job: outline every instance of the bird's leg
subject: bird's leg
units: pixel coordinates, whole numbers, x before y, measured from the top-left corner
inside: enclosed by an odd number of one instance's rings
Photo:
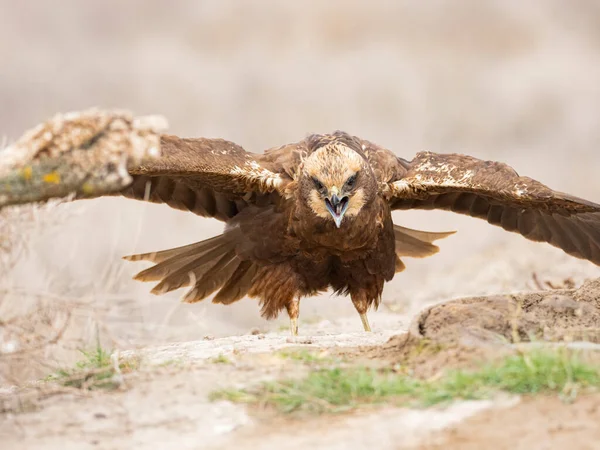
[[[286,304],[286,308],[288,315],[290,319],[290,331],[292,336],[298,336],[298,328],[299,306],[299,299],[294,299]]]
[[[356,309],[359,314],[365,331],[371,332],[371,328],[368,320],[367,313],[369,303],[367,300],[365,295],[361,294],[351,294],[351,298],[354,305]]]

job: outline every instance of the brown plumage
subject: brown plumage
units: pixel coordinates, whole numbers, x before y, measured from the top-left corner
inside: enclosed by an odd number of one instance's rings
[[[183,301],[196,303],[216,292],[213,303],[230,304],[246,296],[258,297],[263,317],[274,318],[285,308],[291,318],[293,334],[297,331],[299,299],[331,288],[338,293],[349,294],[368,331],[367,310],[379,304],[384,283],[405,267],[401,257],[427,257],[439,251],[434,241],[452,234],[417,231],[392,224],[391,211],[403,209],[443,209],[480,218],[533,240],[547,242],[574,256],[600,264],[600,205],[555,191],[532,179],[520,176],[506,164],[484,161],[457,154],[418,153],[412,161],[407,161],[374,144],[342,132],[329,135],[313,135],[299,142],[268,150],[263,154],[248,153],[236,144],[220,139],[185,139],[173,136],[162,136],[162,156],[154,162],[129,170],[135,181],[120,194],[130,198],[160,203],[226,222],[223,234],[205,241],[170,250],[126,257],[129,261],[147,260],[156,264],[136,275],[137,280],[158,282],[152,292],[158,294],[189,286]]]

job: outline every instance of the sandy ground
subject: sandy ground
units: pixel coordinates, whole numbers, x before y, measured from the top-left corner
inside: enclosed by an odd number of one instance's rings
[[[599,201],[600,27],[597,1],[582,1],[574,5],[556,1],[330,1],[283,2],[268,0],[244,3],[233,0],[163,2],[158,0],[83,2],[76,0],[44,2],[0,0],[0,133],[10,139],[57,112],[97,106],[130,108],[137,114],[164,113],[177,135],[224,137],[255,151],[300,139],[308,133],[342,129],[382,144],[408,159],[418,150],[467,153],[485,159],[501,160],[556,189]],[[240,406],[207,403],[206,393],[223,383],[262,379],[296,371],[296,366],[279,366],[269,357],[276,348],[299,344],[287,341],[286,317],[268,323],[259,317],[256,303],[247,299],[229,307],[209,304],[180,305],[178,291],[162,297],[151,296],[147,285],[130,280],[142,265],[122,262],[121,255],[182,245],[216,235],[223,225],[162,207],[117,199],[100,199],[29,212],[13,229],[11,239],[27,242],[15,265],[0,274],[0,316],[4,321],[25,316],[27,328],[0,327],[0,385],[23,383],[78,360],[78,348],[88,348],[98,340],[108,348],[143,351],[158,361],[174,352],[189,362],[182,367],[149,367],[133,375],[126,391],[109,394],[71,393],[43,400],[39,411],[0,416],[1,448],[134,448],[162,443],[188,448],[280,448],[282,444],[328,448],[353,443],[358,449],[377,441],[383,449],[425,445],[452,448],[518,448],[516,439],[547,449],[567,438],[582,448],[598,440],[590,421],[596,417],[595,396],[567,407],[548,399],[455,405],[450,409],[422,412],[389,409],[311,423],[267,422]],[[414,317],[426,307],[454,298],[536,289],[534,277],[568,287],[600,274],[594,265],[574,259],[549,246],[529,242],[477,220],[441,212],[394,212],[394,220],[401,225],[434,231],[459,230],[457,234],[441,242],[441,253],[425,260],[406,260],[407,270],[385,287],[383,308],[369,314],[375,333],[365,336],[349,300],[325,295],[303,301],[300,334],[315,347],[373,345],[409,328]],[[59,341],[18,360],[5,355],[54,336],[69,311],[70,323]],[[240,361],[225,367],[207,362],[213,354],[238,349]],[[577,311],[567,303],[547,301],[543,315],[547,320],[555,308]],[[492,317],[508,303],[494,301],[494,307],[477,305]],[[511,433],[498,434],[497,420],[506,424]],[[478,339],[487,334],[478,330],[461,338]],[[467,311],[460,303],[454,307],[455,317]]]
[[[447,430],[435,436],[431,436],[421,441],[418,448],[430,450],[446,448],[473,449],[489,448],[500,449],[561,449],[565,448],[584,449],[595,449],[600,436],[597,425],[600,415],[600,397],[596,395],[582,398],[575,404],[567,405],[557,398],[547,398],[529,399],[507,408],[492,408],[466,420],[459,425],[453,425]]]
[[[127,375],[118,391],[52,390],[52,384],[0,395],[3,414],[0,426],[3,448],[134,448],[176,445],[181,448],[266,448],[296,448],[359,449],[376,443],[381,449],[414,448],[529,448],[544,442],[541,448],[562,448],[568,442],[575,448],[592,448],[599,435],[595,424],[600,416],[600,395],[587,393],[571,403],[542,396],[527,398],[500,396],[491,400],[454,402],[450,406],[419,409],[384,406],[360,409],[354,413],[331,416],[282,416],[260,408],[209,400],[210,393],[218,389],[250,387],[258,382],[302,375],[311,369],[279,355],[281,350],[308,350],[359,364],[377,367],[402,364],[418,376],[433,377],[450,368],[470,368],[510,351],[511,345],[525,346],[527,339],[536,340],[535,346],[547,341],[559,341],[595,353],[599,353],[600,281],[590,281],[578,289],[552,290],[534,293],[461,299],[431,307],[413,319],[403,333],[398,329],[368,333],[345,333],[312,325],[305,328],[305,336],[292,338],[276,334],[257,334],[181,343],[121,353],[120,358],[135,358],[141,361],[139,370]],[[442,350],[414,352],[416,342],[422,338],[445,345]],[[226,358],[225,362],[217,362],[216,357]]]

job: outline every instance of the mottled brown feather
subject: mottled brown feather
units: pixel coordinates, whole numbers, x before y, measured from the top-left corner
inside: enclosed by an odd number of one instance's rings
[[[248,152],[236,144],[222,139],[193,138],[182,138],[166,135],[161,138],[161,158],[147,162],[145,165],[129,169],[134,181],[118,194],[133,199],[166,204],[173,208],[192,212],[201,216],[215,218],[222,221],[227,221],[249,205],[260,205],[275,204],[281,200],[281,195],[291,181],[305,149],[304,141],[269,150],[263,154],[256,154]]]
[[[160,281],[152,292],[165,292],[192,284],[183,301],[199,301],[216,292],[213,303],[230,304],[245,296],[258,297],[262,315],[267,318],[275,317],[298,297],[317,294],[330,287],[336,292],[350,295],[359,312],[379,304],[384,284],[405,267],[401,257],[427,257],[440,250],[433,242],[454,232],[435,233],[408,229],[392,224],[391,211],[407,209],[442,209],[483,219],[508,231],[520,233],[528,239],[550,243],[570,254],[600,264],[600,205],[555,191],[532,179],[520,176],[507,165],[455,154],[418,153],[412,161],[400,158],[385,148],[342,132],[325,135],[312,135],[301,141],[267,150],[262,154],[249,153],[236,144],[220,139],[187,139],[171,136],[162,137],[162,157],[144,166],[131,168],[133,182],[120,193],[126,197],[158,203],[226,222],[225,234],[202,242],[169,250],[126,257],[130,260],[148,260],[157,264],[137,275],[139,279]],[[337,229],[334,225],[321,198],[315,194],[314,171],[328,184],[342,184],[350,172],[361,172],[357,179],[361,189],[350,200],[356,205]],[[345,165],[339,155],[348,159]]]
[[[547,242],[574,256],[600,264],[600,247],[597,241],[596,230],[600,230],[600,205],[549,188],[543,184],[528,177],[519,176],[512,168],[502,163],[486,161],[463,155],[421,152],[409,163],[397,163],[404,171],[398,178],[389,183],[389,200],[392,209],[442,209],[481,218],[508,231],[519,233],[530,240]]]

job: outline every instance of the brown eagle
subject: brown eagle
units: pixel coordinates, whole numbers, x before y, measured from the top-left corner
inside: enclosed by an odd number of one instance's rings
[[[190,288],[182,300],[189,303],[198,302],[216,292],[212,303],[230,304],[246,296],[258,298],[264,318],[275,318],[284,308],[290,317],[292,334],[298,334],[299,299],[332,288],[336,293],[349,294],[366,330],[371,330],[366,315],[369,308],[378,306],[384,284],[405,268],[401,257],[426,257],[438,252],[435,240],[449,236],[452,232],[437,233],[413,230],[393,224],[391,211],[411,209],[440,209],[473,216],[535,241],[544,241],[574,256],[600,264],[600,205],[553,190],[530,178],[520,176],[507,165],[457,154],[418,153],[412,161],[400,158],[390,151],[360,138],[339,131],[332,134],[310,136],[299,142],[268,150],[262,154],[249,153],[234,143],[219,139],[188,139],[165,135],[161,137],[162,156],[157,160],[129,170],[135,181],[120,193],[126,197],[159,203],[223,221],[226,226],[222,235],[178,248],[124,257],[130,261],[147,260],[156,264],[134,276],[138,280],[159,282],[151,292],[161,294],[186,286]]]

